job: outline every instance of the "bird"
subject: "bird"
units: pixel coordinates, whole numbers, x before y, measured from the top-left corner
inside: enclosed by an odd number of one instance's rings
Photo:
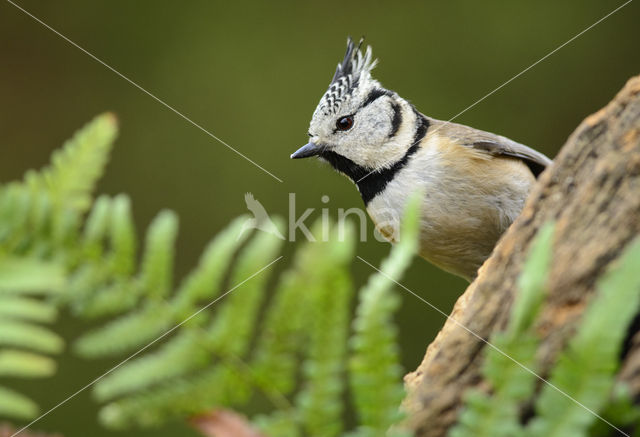
[[[249,192],[245,194],[245,201],[247,208],[254,216],[243,222],[241,229],[237,238],[239,240],[246,230],[257,229],[266,232],[284,240],[285,238],[275,224],[271,219],[262,204],[254,198],[253,194]]]
[[[403,211],[413,192],[420,191],[420,212],[419,254],[433,265],[471,282],[477,275],[478,269],[490,255],[500,237],[520,213],[536,179],[552,161],[542,153],[505,137],[456,123],[443,121],[424,115],[408,100],[381,85],[370,73],[377,64],[369,45],[362,53],[362,38],[357,45],[348,37],[345,56],[336,69],[328,89],[321,98],[311,118],[308,134],[310,141],[290,155],[294,159],[317,157],[351,180],[357,187],[369,215],[380,234],[393,243],[398,240]]]

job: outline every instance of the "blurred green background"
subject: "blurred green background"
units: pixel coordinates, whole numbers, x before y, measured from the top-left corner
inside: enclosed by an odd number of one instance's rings
[[[386,86],[412,101],[424,114],[447,120],[598,20],[623,2],[609,1],[469,2],[296,2],[18,1],[19,5],[282,179],[283,184],[270,177],[11,5],[0,1],[0,148],[0,182],[19,178],[26,169],[40,167],[71,133],[99,112],[114,110],[121,123],[121,134],[99,191],[111,194],[126,192],[132,197],[139,232],[163,208],[175,209],[182,220],[179,241],[178,276],[194,264],[207,241],[231,219],[245,211],[244,192],[252,192],[271,214],[287,215],[289,192],[296,192],[298,210],[328,208],[335,217],[338,209],[363,205],[353,185],[326,166],[312,161],[291,161],[288,155],[305,142],[309,119],[343,54],[346,37],[365,35],[380,63],[374,74]],[[456,121],[507,136],[553,156],[582,119],[605,105],[630,77],[640,72],[640,3],[633,2],[459,117]],[[401,289],[403,305],[398,318],[405,370],[415,369],[445,318]],[[55,379],[20,383],[46,410],[94,379],[116,362],[87,362],[65,354]],[[444,273],[418,258],[402,283],[448,314],[466,282]],[[112,435],[98,426],[89,389],[44,418],[34,428],[62,432],[65,436]],[[359,255],[376,265],[390,247],[371,239],[357,248]],[[178,424],[162,430],[123,432],[119,435],[190,435]],[[71,342],[87,324],[62,320],[59,328]],[[363,263],[355,263],[352,271],[359,286],[373,271]],[[320,199],[324,193],[331,198],[325,206]]]

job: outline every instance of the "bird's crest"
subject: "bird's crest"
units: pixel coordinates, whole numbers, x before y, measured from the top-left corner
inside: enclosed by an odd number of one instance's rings
[[[371,80],[371,70],[377,65],[377,60],[372,58],[372,51],[370,46],[367,46],[364,55],[360,49],[364,40],[362,37],[356,47],[350,36],[347,41],[347,49],[343,60],[337,67],[329,88],[323,97],[317,110],[326,114],[335,113],[339,107],[341,102],[350,97],[358,87]]]

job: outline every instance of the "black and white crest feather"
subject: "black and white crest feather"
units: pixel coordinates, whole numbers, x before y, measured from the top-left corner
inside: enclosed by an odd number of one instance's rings
[[[329,88],[323,97],[317,109],[326,115],[335,114],[341,103],[352,95],[364,82],[368,82],[372,81],[370,72],[378,62],[372,58],[372,51],[370,46],[367,46],[364,56],[360,49],[364,40],[362,38],[356,46],[350,36],[347,41],[347,49],[343,60],[337,67]]]

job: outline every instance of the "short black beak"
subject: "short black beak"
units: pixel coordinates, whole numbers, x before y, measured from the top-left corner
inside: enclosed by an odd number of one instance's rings
[[[297,159],[310,157],[319,155],[323,147],[311,142],[310,142],[302,147],[289,156],[293,159]]]

